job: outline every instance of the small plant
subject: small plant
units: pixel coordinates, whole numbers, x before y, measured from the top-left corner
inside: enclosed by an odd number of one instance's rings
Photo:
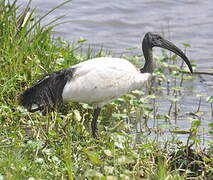
[[[209,141],[210,147],[208,152],[198,151],[200,143],[199,138],[201,118],[195,113],[188,113],[194,118],[190,130],[182,130],[177,127],[179,119],[182,115],[181,103],[183,94],[189,90],[183,89],[183,83],[193,79],[192,75],[181,75],[182,66],[176,65],[176,55],[169,58],[167,54],[163,54],[163,57],[157,57],[157,67],[152,81],[141,91],[135,91],[118,99],[104,108],[100,118],[99,129],[100,139],[91,138],[90,123],[92,112],[92,106],[85,104],[69,103],[59,107],[58,111],[50,113],[44,116],[41,112],[30,113],[18,105],[18,95],[35,81],[47,74],[72,65],[93,57],[100,57],[110,54],[101,48],[98,52],[90,47],[86,53],[81,49],[86,39],[81,39],[75,43],[71,44],[59,37],[53,39],[52,30],[59,22],[60,17],[43,26],[41,22],[47,15],[68,2],[66,1],[51,10],[41,18],[37,17],[35,9],[30,9],[30,1],[22,12],[18,14],[17,0],[13,1],[0,0],[0,7],[0,83],[0,179],[185,179],[189,177],[209,178],[213,176],[212,169],[213,165],[212,156],[213,142]],[[159,136],[169,131],[174,119],[177,123],[174,131],[184,134],[190,134],[189,141],[186,146],[175,138],[161,143],[153,134]],[[167,94],[172,108],[166,107],[166,112],[162,112],[158,109],[163,106],[162,101],[169,101],[163,96]],[[123,55],[135,64],[140,65],[141,56],[130,57]],[[212,110],[212,96],[207,98]],[[200,95],[198,110],[200,111],[202,103]],[[161,122],[168,124],[167,129],[161,126]],[[212,135],[212,122],[209,126]],[[196,144],[195,149],[192,149],[192,144]],[[152,127],[149,125],[154,122]]]
[[[213,96],[209,96],[208,98],[207,96],[207,103],[208,101],[211,105],[211,115],[213,118]]]

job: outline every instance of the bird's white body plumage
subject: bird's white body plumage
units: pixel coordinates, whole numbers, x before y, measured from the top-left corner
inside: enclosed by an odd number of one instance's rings
[[[124,59],[118,58],[113,58],[103,57],[101,58],[95,58],[78,64],[73,66],[74,70],[72,79],[66,83],[62,93],[63,101],[67,101],[80,102],[91,104],[96,107],[100,107],[127,93],[132,91],[143,87],[144,83],[148,80],[151,75],[150,73],[142,73],[132,64],[128,61]]]

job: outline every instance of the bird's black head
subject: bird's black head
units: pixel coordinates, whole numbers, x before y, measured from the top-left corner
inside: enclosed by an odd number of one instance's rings
[[[181,57],[185,62],[189,68],[190,72],[193,73],[192,67],[189,60],[188,59],[184,53],[177,47],[171,42],[165,39],[161,36],[160,35],[149,32],[147,34],[146,32],[145,38],[144,36],[142,47],[143,45],[143,51],[145,47],[150,49],[154,47],[160,47],[171,51]]]
[[[154,34],[150,32],[149,32],[145,34],[143,41],[143,43],[147,43],[145,44],[151,47],[151,48],[156,46],[161,47],[161,42],[163,38],[159,35],[158,34]]]

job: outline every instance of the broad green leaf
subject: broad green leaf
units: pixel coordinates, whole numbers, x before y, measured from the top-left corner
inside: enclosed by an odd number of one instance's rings
[[[192,123],[192,127],[197,127],[201,125],[201,120],[194,120]]]
[[[193,137],[192,139],[191,137],[191,140],[197,143],[198,143],[202,142],[198,139]]]
[[[99,155],[95,152],[87,151],[86,153],[88,156],[90,160],[91,161],[96,164],[102,164],[102,160],[101,162]]]
[[[175,98],[173,97],[168,99],[173,102],[177,102],[181,99],[179,98]]]
[[[118,158],[117,161],[118,164],[127,164],[134,163],[134,160],[131,158],[127,156],[122,156]]]
[[[213,103],[213,96],[209,96],[208,98],[207,96],[207,102],[212,103]]]
[[[74,110],[74,115],[76,120],[81,121],[81,116],[79,111],[78,110]]]
[[[186,47],[191,47],[191,45],[187,43],[181,43]]]
[[[76,42],[81,43],[83,43],[87,41],[86,39],[80,39]]]
[[[112,151],[108,150],[104,150],[104,152],[107,156],[112,157],[113,155],[112,156]]]

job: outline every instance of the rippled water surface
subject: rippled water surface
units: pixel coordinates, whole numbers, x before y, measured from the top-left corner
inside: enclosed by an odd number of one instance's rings
[[[50,14],[50,19],[66,13],[66,20],[75,20],[77,21],[62,25],[58,29],[65,38],[71,40],[75,40],[81,37],[86,38],[92,43],[103,45],[108,48],[113,52],[123,52],[127,48],[140,46],[140,42],[143,36],[147,31],[164,32],[167,37],[169,36],[174,42],[179,43],[183,42],[190,43],[192,47],[189,53],[189,57],[198,60],[199,68],[204,69],[213,67],[213,53],[212,49],[213,45],[213,0],[207,0],[202,1],[194,0],[122,0],[110,0],[106,1],[96,0],[91,1],[85,0],[76,0],[62,7],[51,15]],[[61,0],[50,1],[40,0],[33,0],[33,6],[38,8],[39,13],[43,14],[58,4],[62,2]],[[26,0],[22,0],[20,2],[26,2]]]
[[[187,43],[192,44],[187,53],[188,57],[195,60],[199,71],[212,71],[213,67],[213,0],[207,0],[200,1],[196,0],[121,0],[110,0],[106,1],[96,0],[74,0],[74,1],[64,6],[57,10],[49,16],[49,20],[65,14],[66,16],[63,20],[71,20],[74,21],[57,27],[57,31],[66,39],[72,41],[78,40],[80,38],[86,38],[88,44],[96,44],[97,47],[102,45],[116,56],[120,56],[124,52],[128,52],[127,48],[137,47],[137,49],[130,52],[133,53],[142,54],[141,49],[141,40],[144,34],[149,31],[161,33],[171,40],[183,49],[182,43]],[[213,95],[213,77],[209,76],[203,76],[191,85],[196,93],[205,93],[209,95]],[[43,14],[63,1],[59,0],[52,1],[38,0],[34,0],[32,3],[32,7],[36,7],[39,14]],[[185,110],[190,112],[196,110],[198,102],[198,98],[187,95],[182,102]],[[206,117],[203,121],[203,125],[204,129],[211,120],[209,113],[210,105],[203,101],[201,111],[205,111]],[[18,0],[22,5],[26,3],[26,0]],[[161,109],[167,108],[168,104],[164,103]],[[186,122],[182,121],[182,126],[185,126]],[[187,126],[191,126],[189,122]]]

